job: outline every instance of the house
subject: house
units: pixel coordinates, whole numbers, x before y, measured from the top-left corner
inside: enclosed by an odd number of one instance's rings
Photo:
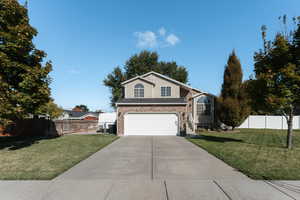
[[[61,116],[56,119],[59,120],[98,120],[99,113],[97,112],[86,112],[78,111],[68,110],[64,110]]]
[[[214,107],[215,97],[212,95],[201,91],[190,86],[158,73],[152,71],[143,75],[135,77],[122,83],[124,91],[124,98],[120,99],[116,104],[117,108],[117,135],[121,136],[124,135],[181,135],[186,133],[193,134],[197,128],[212,128],[214,121]]]

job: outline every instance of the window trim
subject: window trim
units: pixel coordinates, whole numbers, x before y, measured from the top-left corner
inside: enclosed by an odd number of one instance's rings
[[[144,91],[144,85],[140,83],[137,83],[134,87],[134,97],[137,98],[144,98],[144,94],[145,96]]]
[[[171,86],[161,86],[161,96],[164,97],[171,97],[172,95],[172,91]]]
[[[197,99],[196,104],[196,114],[199,116],[212,116],[212,105],[211,100],[210,98],[208,102],[203,101],[205,102],[199,102],[201,97],[202,99],[203,97],[208,98],[210,97],[206,96],[201,96]],[[201,113],[199,107],[201,106]]]

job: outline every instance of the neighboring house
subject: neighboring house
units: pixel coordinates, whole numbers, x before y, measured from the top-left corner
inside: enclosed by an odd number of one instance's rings
[[[64,110],[61,116],[56,119],[59,120],[98,120],[99,113],[97,112],[88,112],[76,111],[68,110]]]
[[[124,88],[124,98],[120,100],[116,103],[117,109],[117,135],[170,135],[193,134],[197,128],[212,128],[214,121],[214,106],[215,98],[213,95],[206,93],[158,73],[153,71],[140,76],[139,76],[123,82],[122,85]]]

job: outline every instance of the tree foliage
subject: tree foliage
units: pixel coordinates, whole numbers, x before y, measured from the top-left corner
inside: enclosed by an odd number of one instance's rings
[[[44,115],[46,115],[51,118],[49,119],[53,119],[57,118],[62,115],[63,111],[64,110],[52,101],[54,100],[50,100],[49,102],[42,106],[38,109],[39,114]]]
[[[110,88],[111,94],[111,98],[110,96],[111,102],[111,106],[113,106],[114,107],[116,102],[122,97],[123,89],[121,85],[122,82],[126,80],[125,76],[120,67],[116,67],[113,71],[112,73],[108,74],[105,80],[104,81],[104,85]]]
[[[146,73],[150,71],[157,71],[158,67],[158,59],[159,57],[157,53],[155,52],[143,51],[138,54],[136,54],[130,57],[129,60],[126,61],[124,68],[124,74],[126,77],[126,79],[129,79]]]
[[[276,35],[275,39],[272,41],[266,41],[266,28],[262,29],[262,33],[264,44],[264,48],[255,53],[254,57],[255,65],[255,79],[251,81],[252,87],[251,93],[253,102],[257,109],[268,111],[275,111],[284,115],[286,118],[288,126],[287,143],[288,148],[292,148],[292,129],[293,117],[295,112],[295,108],[300,102],[300,27],[300,22],[296,23],[296,28],[289,33],[286,29]],[[285,28],[287,25],[285,15],[281,20]]]
[[[218,112],[219,120],[223,123],[227,125],[232,127],[233,129],[241,124],[249,114],[250,110],[248,103],[246,92],[246,85],[242,83],[243,76],[241,64],[234,51],[230,55],[227,62],[224,73],[224,79],[223,83],[220,97],[218,99]]]
[[[122,98],[123,93],[123,89],[120,83],[136,76],[144,74],[151,71],[154,71],[170,77],[180,82],[187,83],[188,79],[188,73],[185,67],[178,66],[176,62],[168,62],[158,61],[159,57],[156,52],[143,51],[138,54],[136,54],[129,58],[126,62],[123,70],[119,66],[114,69],[112,73],[108,74],[105,80],[103,81],[105,86],[109,87],[111,92],[111,105],[115,108],[115,102]]]
[[[81,104],[82,105],[77,105],[71,110],[75,111],[84,112],[89,112],[89,108],[85,105]]]
[[[0,3],[0,123],[5,124],[12,121],[26,117],[29,114],[38,114],[39,108],[49,102],[50,98],[50,88],[49,90],[50,79],[48,75],[52,69],[51,62],[43,62],[43,60],[46,56],[46,52],[36,49],[32,41],[37,34],[37,30],[30,26],[27,10],[24,6],[20,5],[17,0],[1,0]]]

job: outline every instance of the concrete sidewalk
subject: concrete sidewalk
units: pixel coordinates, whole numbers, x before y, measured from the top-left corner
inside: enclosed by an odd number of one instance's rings
[[[270,182],[247,180],[195,180],[189,181],[171,180],[161,181],[163,180],[143,181],[133,180],[129,181],[123,180],[119,181],[113,180],[66,180],[62,181],[0,181],[0,197],[4,200],[84,200],[136,200],[147,199],[160,200],[158,199],[167,200],[197,200],[201,199],[206,200],[300,200],[300,181],[282,181]],[[274,188],[271,184],[277,185]]]
[[[300,181],[280,181],[268,182],[251,180],[242,174],[195,145],[180,137],[165,137],[123,137],[113,143],[67,171],[63,174],[51,181],[0,181],[0,199],[11,200],[80,200],[84,199],[99,200],[113,200],[117,199],[126,200],[160,199],[169,200],[194,200],[224,200],[283,200],[300,199]]]

